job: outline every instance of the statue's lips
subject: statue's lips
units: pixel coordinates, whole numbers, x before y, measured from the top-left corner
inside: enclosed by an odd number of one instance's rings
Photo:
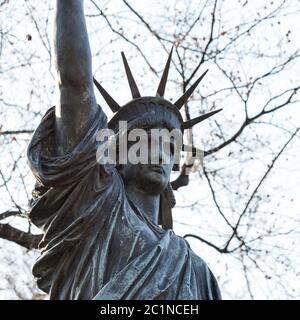
[[[160,173],[164,173],[164,170],[162,166],[158,165],[149,165],[148,168],[152,171],[154,171]]]

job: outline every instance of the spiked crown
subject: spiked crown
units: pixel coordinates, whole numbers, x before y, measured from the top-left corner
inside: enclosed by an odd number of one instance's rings
[[[222,110],[213,111],[184,122],[180,112],[183,105],[187,103],[188,99],[206,74],[208,70],[206,70],[186,92],[174,103],[169,101],[164,98],[165,89],[167,81],[172,55],[173,47],[172,47],[155,96],[146,96],[142,97],[139,91],[125,56],[123,52],[121,53],[126,73],[133,99],[121,107],[94,78],[94,82],[99,91],[114,114],[112,118],[108,123],[108,127],[116,132],[118,128],[119,121],[127,121],[129,124],[128,129],[134,127],[142,128],[147,127],[152,127],[158,124],[166,127],[170,130],[179,128],[182,132],[186,129],[192,128],[195,124],[199,123]],[[175,200],[170,181],[167,187],[161,195],[159,221],[164,229],[172,229],[172,208],[175,204]],[[184,150],[194,152],[195,147],[182,145]],[[173,170],[178,171],[180,167],[175,163]]]
[[[129,85],[133,99],[123,106],[122,107],[115,101],[94,77],[94,82],[97,88],[114,114],[107,126],[115,131],[118,125],[118,121],[127,121],[133,123],[134,126],[139,127],[154,126],[152,125],[160,124],[165,126],[170,129],[180,129],[182,132],[186,129],[192,128],[195,124],[199,123],[222,110],[222,109],[213,111],[184,122],[180,112],[180,110],[187,101],[208,71],[207,69],[184,94],[174,103],[169,101],[164,98],[165,89],[168,77],[169,70],[172,57],[173,47],[172,47],[166,64],[155,96],[146,96],[142,97],[136,84],[124,53],[122,51],[121,53],[125,69]]]

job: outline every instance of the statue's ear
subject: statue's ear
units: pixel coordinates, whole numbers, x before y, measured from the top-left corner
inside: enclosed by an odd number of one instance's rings
[[[176,162],[173,166],[172,170],[175,171],[180,171],[180,169],[179,164],[176,164]]]

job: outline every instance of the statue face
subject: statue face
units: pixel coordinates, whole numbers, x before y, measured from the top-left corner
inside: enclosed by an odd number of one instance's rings
[[[135,183],[137,187],[150,194],[160,194],[165,188],[169,182],[171,173],[175,160],[174,150],[176,150],[174,138],[166,141],[160,138],[156,140],[151,134],[151,128],[147,130],[148,136],[148,141],[147,145],[148,155],[148,160],[146,164],[142,163],[134,164],[130,163],[121,165],[119,170],[125,184]],[[128,151],[134,143],[128,142]],[[153,145],[156,147],[153,150]]]

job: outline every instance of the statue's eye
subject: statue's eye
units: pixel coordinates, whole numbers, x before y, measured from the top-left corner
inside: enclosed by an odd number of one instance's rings
[[[170,156],[171,154],[173,157],[175,150],[175,146],[173,142],[171,141],[167,141],[163,143],[163,147],[165,152],[170,152]]]

